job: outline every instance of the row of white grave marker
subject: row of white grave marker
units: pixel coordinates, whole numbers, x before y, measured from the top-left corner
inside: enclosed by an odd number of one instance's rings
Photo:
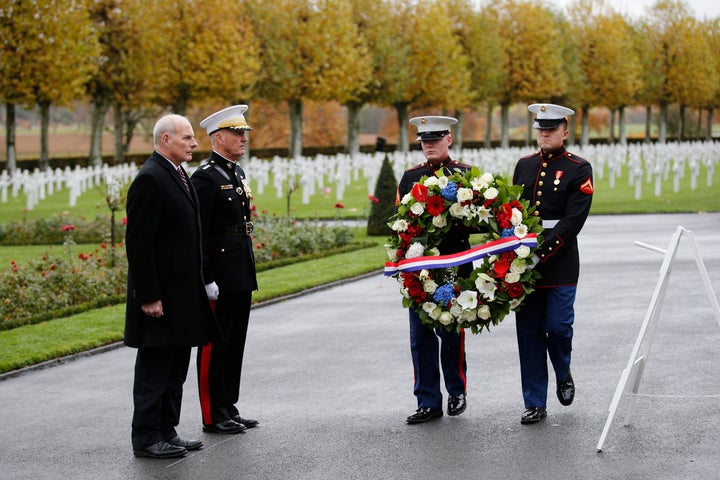
[[[360,178],[365,179],[368,195],[373,195],[383,159],[388,154],[396,179],[400,179],[404,170],[425,161],[421,151],[377,153],[293,158],[277,157],[267,160],[252,157],[242,164],[256,194],[261,195],[269,188],[274,188],[277,198],[285,197],[289,190],[300,190],[302,204],[308,204],[312,195],[333,191],[338,202],[343,200],[346,187]],[[671,144],[649,144],[573,146],[568,149],[589,160],[593,165],[596,183],[607,175],[610,188],[615,187],[615,182],[627,169],[629,185],[635,186],[635,199],[641,199],[644,184],[654,185],[654,196],[662,195],[662,183],[672,175],[674,192],[680,191],[680,182],[688,169],[691,177],[690,188],[695,191],[704,166],[707,186],[711,187],[715,165],[720,161],[720,142],[685,142]],[[89,189],[102,184],[115,187],[131,182],[139,168],[132,163],[114,166],[80,167],[31,172],[24,170],[9,175],[7,171],[0,172],[0,203],[8,202],[8,192],[15,199],[21,190],[27,197],[26,209],[31,211],[40,200],[64,188],[69,189],[69,206],[75,206],[78,197]],[[480,169],[510,178],[517,160],[531,152],[528,148],[515,147],[504,149],[467,149],[453,153],[453,157]],[[187,167],[190,173],[197,167]]]

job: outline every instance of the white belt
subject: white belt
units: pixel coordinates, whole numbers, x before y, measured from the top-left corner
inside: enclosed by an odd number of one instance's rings
[[[544,229],[550,229],[554,228],[557,225],[560,220],[544,220],[543,218],[542,223],[542,225]]]

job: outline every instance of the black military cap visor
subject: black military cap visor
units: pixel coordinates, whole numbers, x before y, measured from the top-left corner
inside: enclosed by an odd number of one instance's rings
[[[546,130],[554,129],[558,127],[563,124],[567,124],[567,120],[564,118],[559,119],[549,119],[535,120],[533,127],[536,129],[548,129]]]
[[[443,131],[437,131],[423,132],[418,134],[417,141],[436,141],[441,139],[445,136],[451,132],[448,129]]]

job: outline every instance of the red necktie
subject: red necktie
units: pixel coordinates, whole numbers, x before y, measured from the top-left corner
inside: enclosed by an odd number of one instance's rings
[[[185,186],[189,193],[189,187],[187,179],[185,174],[182,168],[181,167],[177,167],[177,170]]]

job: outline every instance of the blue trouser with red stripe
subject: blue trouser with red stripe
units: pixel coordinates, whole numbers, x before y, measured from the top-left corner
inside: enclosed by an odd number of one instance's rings
[[[465,337],[465,330],[458,332],[453,331],[449,332],[440,328],[432,329],[422,324],[420,317],[414,309],[410,308],[409,313],[411,352],[415,376],[414,393],[417,398],[419,408],[429,408],[435,410],[442,410],[442,394],[440,388],[440,368],[442,367],[443,376],[448,394],[455,397],[466,392],[466,372],[467,368],[464,341]]]
[[[546,407],[548,383],[548,373],[547,360],[549,356],[557,379],[564,381],[570,370],[574,315],[574,304],[576,293],[576,286],[562,286],[549,288],[538,288],[527,296],[521,310],[516,313],[516,326],[524,403],[526,408],[539,407]]]

